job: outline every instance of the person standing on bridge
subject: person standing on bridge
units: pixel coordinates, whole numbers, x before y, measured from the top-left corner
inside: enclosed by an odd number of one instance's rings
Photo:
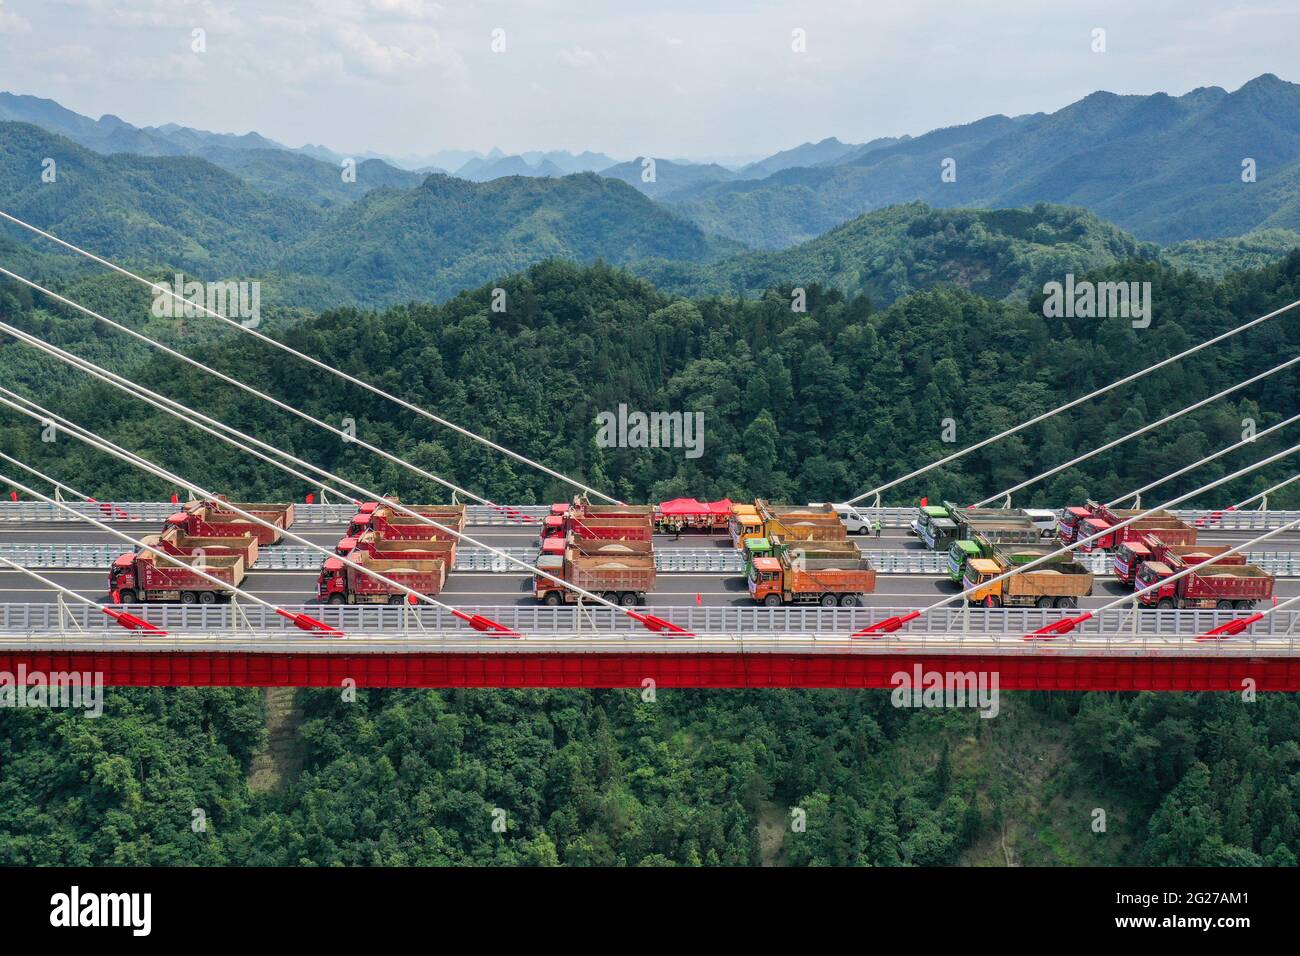
[[[874,537],[878,540],[881,538],[882,526],[880,519],[876,518],[874,522]]]

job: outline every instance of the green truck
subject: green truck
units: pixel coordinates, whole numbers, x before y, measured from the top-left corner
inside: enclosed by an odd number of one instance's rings
[[[1059,549],[1053,544],[1009,544],[993,541],[978,531],[973,538],[954,541],[948,549],[948,573],[950,580],[961,585],[969,560],[998,558],[1011,565],[1023,564],[1046,556]],[[1052,563],[1064,563],[1073,560],[1069,553],[1057,556]]]
[[[973,540],[977,532],[991,542],[1009,544],[1033,544],[1042,541],[1041,531],[1029,514],[1017,509],[963,508],[946,501],[942,510],[930,506],[922,509],[915,524],[922,540],[930,550],[948,551],[952,543],[959,540]],[[936,511],[943,511],[947,517],[939,516]]]

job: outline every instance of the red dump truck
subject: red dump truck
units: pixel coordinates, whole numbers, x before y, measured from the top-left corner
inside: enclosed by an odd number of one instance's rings
[[[409,598],[406,593],[358,569],[346,564],[338,556],[325,559],[318,578],[317,595],[321,602],[331,604],[402,604]],[[367,570],[377,572],[426,596],[435,596],[441,592],[446,579],[447,563],[442,558],[427,560],[374,558],[368,553],[355,551],[347,557]]]
[[[577,496],[571,505],[552,505],[552,514],[543,519],[542,539],[567,536],[571,532],[587,538],[618,538],[651,540],[654,529],[654,507],[647,505],[592,505],[583,496]]]
[[[198,553],[212,555],[238,555],[244,559],[245,570],[251,568],[257,560],[259,549],[257,538],[251,534],[235,537],[196,537],[188,535],[173,527],[158,535],[149,535],[140,539],[142,544],[153,547],[168,554],[179,555],[190,555]]]
[[[1144,606],[1163,608],[1190,608],[1249,609],[1259,601],[1271,598],[1274,590],[1274,577],[1255,565],[1221,565],[1216,562],[1142,595],[1139,599]],[[1160,561],[1150,561],[1143,564],[1138,574],[1138,589],[1146,588],[1187,567]]]
[[[359,512],[349,523],[347,537],[358,538],[367,531],[374,531],[382,538],[390,540],[432,539],[456,540],[456,536],[421,521],[404,511],[399,511],[387,505],[382,505],[369,512]],[[465,531],[466,505],[427,506],[411,505],[408,509],[458,533]]]
[[[655,561],[649,539],[587,539],[573,538],[560,555],[544,551],[537,560],[538,568],[614,603],[629,607],[645,603],[645,594],[653,589],[656,579]],[[578,602],[579,594],[538,574],[534,579],[534,599],[549,605]]]
[[[1086,553],[1096,550],[1116,550],[1123,542],[1140,540],[1144,535],[1155,533],[1167,544],[1194,544],[1197,539],[1196,529],[1167,511],[1158,510],[1122,528],[1112,527],[1143,513],[1140,509],[1115,509],[1089,502],[1090,516],[1082,520],[1077,531],[1079,541],[1100,534],[1095,540],[1082,544],[1079,550]]]
[[[433,539],[383,539],[374,532],[366,532],[358,538],[342,538],[336,548],[336,553],[343,556],[353,556],[357,553],[367,553],[371,558],[394,560],[402,559],[419,560],[443,560],[449,569],[454,565],[457,542],[453,540]]]
[[[244,580],[246,568],[242,557],[234,554],[224,555],[200,554],[158,556],[151,551],[119,555],[110,570],[109,589],[114,603],[160,602],[214,604],[219,599],[229,597]],[[195,573],[195,569],[207,572],[225,583],[219,585]]]
[[[238,537],[249,535],[256,537],[259,545],[265,546],[277,543],[283,538],[283,531],[292,526],[294,519],[294,504],[250,503],[235,503],[236,507],[271,524],[271,528],[248,520],[230,509],[228,502],[220,499],[211,499],[206,501],[190,503],[181,511],[167,517],[164,530],[172,528],[193,537]]]
[[[1133,541],[1125,542],[1116,550],[1113,563],[1116,578],[1125,585],[1134,586],[1142,564],[1149,561],[1177,564],[1179,569],[1184,566],[1203,562],[1230,550],[1230,546],[1214,546],[1193,544],[1181,545],[1166,544],[1159,535],[1150,534]],[[1246,563],[1244,553],[1237,553],[1215,562],[1222,565],[1242,565]]]
[[[864,597],[875,590],[876,572],[867,559],[850,555],[840,555],[828,557],[808,557],[799,548],[792,548],[775,557],[761,557],[753,559],[748,580],[748,589],[754,602],[769,607],[797,604],[819,604],[824,607],[855,607],[864,603]]]

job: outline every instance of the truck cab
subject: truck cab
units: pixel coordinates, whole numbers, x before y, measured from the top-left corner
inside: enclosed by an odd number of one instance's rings
[[[543,540],[550,538],[557,537],[562,541],[565,533],[564,528],[565,517],[563,515],[553,514],[545,517],[543,521],[543,527],[541,536]]]
[[[734,548],[742,549],[747,539],[764,537],[763,523],[757,514],[733,514],[729,520],[729,531]]]
[[[995,607],[1000,604],[1001,592],[999,585],[981,587],[1004,572],[996,561],[987,558],[975,557],[967,561],[963,579],[963,590],[972,591],[967,597],[970,605],[983,604],[989,607]]]
[[[120,603],[120,596],[123,591],[130,592],[133,597],[137,587],[135,571],[135,552],[121,554],[116,558],[110,570],[109,581],[109,591],[113,595],[114,603]]]
[[[1077,539],[1079,526],[1086,519],[1092,515],[1088,508],[1075,506],[1064,509],[1060,514],[1058,522],[1058,537],[1064,543],[1072,543]]]
[[[345,565],[336,556],[325,559],[318,577],[317,588],[317,597],[322,603],[337,604],[342,604],[346,602],[347,583]]]
[[[1138,540],[1131,540],[1123,543],[1116,549],[1113,560],[1113,567],[1116,578],[1126,585],[1135,582],[1137,572],[1144,563],[1150,561],[1153,557],[1152,551],[1146,542]]]
[[[1141,590],[1164,580],[1173,574],[1173,569],[1163,562],[1155,561],[1146,561],[1140,567],[1137,574],[1136,589]],[[1170,583],[1142,595],[1139,599],[1142,604],[1149,606],[1155,605],[1164,608],[1172,608],[1175,604],[1175,584]]]
[[[350,520],[347,532],[347,537],[352,538],[358,537],[370,528],[374,508],[369,511],[363,511],[358,513]]]
[[[757,604],[768,606],[780,606],[783,602],[783,575],[780,561],[773,557],[758,557],[754,559],[748,579],[748,589],[752,599]]]
[[[918,537],[922,537],[925,528],[930,520],[949,518],[949,513],[947,508],[940,506],[931,506],[927,505],[919,508],[917,517],[908,525],[911,532]]]
[[[959,584],[962,580],[965,573],[967,562],[974,558],[980,558],[983,553],[978,544],[974,541],[964,539],[953,542],[948,551],[948,566],[949,576],[952,581]]]

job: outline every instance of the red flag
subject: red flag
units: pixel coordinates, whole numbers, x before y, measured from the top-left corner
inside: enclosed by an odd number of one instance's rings
[[[13,502],[18,502],[19,499],[17,491],[11,491],[10,495]]]
[[[928,497],[923,497],[920,501],[920,507],[928,507]]]
[[[179,503],[178,498],[178,493],[172,493],[170,500],[172,505],[176,505]]]
[[[306,504],[314,504],[314,493],[308,493],[305,500]]]

